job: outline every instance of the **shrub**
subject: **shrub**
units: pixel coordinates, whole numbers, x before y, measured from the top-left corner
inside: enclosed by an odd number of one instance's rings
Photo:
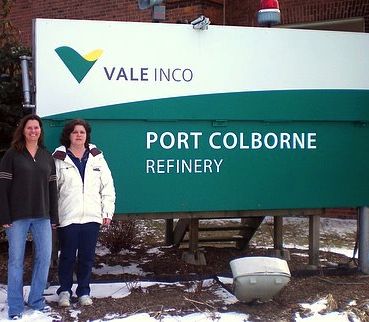
[[[135,244],[137,240],[137,226],[135,220],[128,220],[122,221],[112,221],[110,227],[105,227],[101,230],[100,234],[99,239],[100,244],[106,247],[114,254],[119,253],[123,249],[131,249]]]

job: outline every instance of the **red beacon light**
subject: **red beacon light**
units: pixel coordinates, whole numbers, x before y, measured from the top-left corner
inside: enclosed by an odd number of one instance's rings
[[[261,0],[260,3],[260,8],[257,14],[257,18],[259,26],[265,26],[270,27],[273,25],[279,24],[281,20],[278,0]]]

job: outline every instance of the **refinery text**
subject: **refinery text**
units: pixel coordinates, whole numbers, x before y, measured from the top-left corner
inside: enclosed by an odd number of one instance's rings
[[[154,156],[156,151],[163,150],[173,151],[178,150],[200,150],[204,148],[212,150],[232,150],[236,149],[248,151],[253,150],[313,150],[317,149],[317,134],[314,132],[300,133],[294,132],[290,133],[286,132],[269,132],[265,133],[253,132],[248,133],[244,132],[219,132],[205,133],[198,131],[184,132],[186,131],[174,132],[167,131],[161,133],[150,131],[146,133],[146,149],[151,151]],[[183,159],[174,156],[169,158],[156,158],[146,159],[145,164],[145,172],[148,174],[209,174],[220,173],[221,169],[225,162],[225,158],[216,158],[212,157],[204,158],[187,158]]]

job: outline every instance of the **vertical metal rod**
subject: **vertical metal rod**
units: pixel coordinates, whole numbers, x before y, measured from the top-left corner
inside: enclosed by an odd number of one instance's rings
[[[32,57],[26,56],[20,56],[21,64],[22,79],[23,93],[24,102],[23,106],[26,107],[33,107],[31,104],[31,94],[29,76],[28,61],[30,61]]]
[[[363,273],[368,274],[369,274],[369,208],[367,207],[361,207],[359,210],[359,268]]]

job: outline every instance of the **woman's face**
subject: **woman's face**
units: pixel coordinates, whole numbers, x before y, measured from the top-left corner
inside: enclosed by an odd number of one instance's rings
[[[41,128],[39,123],[38,120],[28,120],[25,125],[24,130],[23,128],[23,133],[26,143],[38,143],[41,133]]]
[[[85,145],[86,139],[86,131],[83,125],[76,125],[73,130],[70,134],[69,139],[70,137],[71,147],[80,147]]]

